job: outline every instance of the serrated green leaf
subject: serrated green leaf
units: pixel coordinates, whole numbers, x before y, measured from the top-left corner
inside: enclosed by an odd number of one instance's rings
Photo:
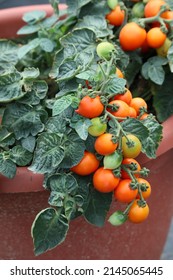
[[[46,52],[50,52],[50,54],[53,50],[55,46],[55,43],[49,39],[47,38],[41,38],[40,41],[40,46],[42,49],[43,50]]]
[[[106,92],[108,94],[114,93],[115,94],[119,93],[124,91],[126,83],[126,80],[121,78],[118,78],[114,77],[116,78],[111,78],[106,84],[104,88],[104,92]]]
[[[36,140],[34,136],[28,136],[27,138],[21,139],[21,143],[22,147],[32,153],[33,152],[35,148]]]
[[[145,119],[144,119],[143,123],[148,130],[149,132],[149,134],[147,138],[143,137],[144,138],[140,139],[142,143],[142,151],[150,158],[155,158],[156,156],[156,151],[159,145],[162,138],[162,126],[156,121],[155,117],[151,116]]]
[[[0,66],[4,67],[3,68],[11,66],[11,64],[14,65],[16,65],[18,61],[17,50],[18,52],[18,45],[13,42],[4,39],[0,39]]]
[[[162,85],[164,81],[165,77],[165,73],[163,67],[161,66],[156,67],[152,66],[150,66],[150,68],[148,70],[148,76],[150,79],[150,80],[159,85]]]
[[[26,138],[30,135],[34,136],[36,135],[44,129],[44,125],[41,120],[41,117],[43,112],[38,110],[36,110],[30,106],[22,104],[16,103],[12,103],[7,106],[4,112],[2,123],[4,126],[8,126],[10,129],[15,135],[18,140],[22,138]]]
[[[62,243],[65,239],[69,226],[67,218],[63,215],[57,212],[55,209],[51,208],[47,208],[47,209],[42,210],[36,217],[33,223],[32,228],[31,234],[32,234],[34,245],[34,251],[36,255],[39,255],[53,248]]]
[[[71,13],[77,15],[82,7],[84,6],[92,0],[83,0],[77,1],[67,0],[66,3],[68,7],[68,13],[71,14]]]
[[[18,52],[18,56],[20,60],[21,59],[28,53],[32,50],[33,50],[38,47],[40,43],[40,39],[38,38],[34,38],[36,39],[31,40],[28,44],[24,45],[23,46],[19,48]]]
[[[10,159],[14,162],[19,166],[27,166],[31,161],[32,157],[32,153],[27,150],[21,146],[19,145],[14,146],[11,150],[10,157]]]
[[[126,119],[126,120],[122,122],[122,126],[123,130],[127,133],[136,135],[142,142],[143,139],[147,139],[149,134],[148,128],[139,120],[135,119]]]
[[[22,18],[26,23],[33,24],[45,18],[46,16],[46,12],[43,10],[33,10],[35,11],[28,12],[24,14]]]
[[[68,133],[68,138],[65,143],[64,148],[65,155],[61,165],[62,168],[70,168],[76,165],[77,165],[84,155],[85,145],[84,141],[79,137],[77,133],[73,132],[72,131],[69,135]]]
[[[22,86],[21,79],[22,77],[20,73],[14,68],[10,69],[7,69],[7,70],[0,73],[0,102],[7,102],[15,100],[20,98],[25,94],[22,90]]]
[[[15,141],[14,134],[10,132],[4,127],[1,126],[0,129],[0,147],[5,147],[13,145]]]
[[[91,121],[88,119],[81,116],[75,116],[75,119],[74,117],[72,118],[70,126],[75,129],[75,130],[79,136],[82,140],[86,140],[88,136],[88,128],[91,124]]]
[[[107,214],[110,208],[110,207],[112,200],[112,193],[108,193],[104,194],[97,191],[94,188],[90,190],[90,193],[88,201],[88,205],[84,212],[84,216],[88,222],[95,225],[99,227],[101,227],[104,225]]]
[[[23,72],[21,73],[23,78],[26,80],[29,79],[34,79],[38,77],[40,73],[39,69],[37,68],[32,67],[28,68],[25,68]]]
[[[72,96],[68,95],[66,96],[64,96],[56,100],[53,106],[53,110],[52,112],[53,116],[59,115],[65,110],[72,104]]]
[[[43,174],[44,173],[50,172],[56,168],[57,168],[59,164],[60,164],[64,157],[64,150],[62,146],[61,147],[62,137],[55,133],[47,133],[45,132],[40,135],[37,140],[37,143],[32,164],[29,168],[31,171]]]
[[[7,157],[6,158],[5,151],[4,153],[0,153],[0,173],[6,177],[10,179],[11,179],[15,176],[16,172],[16,165],[10,158],[9,160],[9,156]]]

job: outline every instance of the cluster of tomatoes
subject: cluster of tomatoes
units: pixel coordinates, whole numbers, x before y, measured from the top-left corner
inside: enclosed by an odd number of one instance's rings
[[[108,4],[111,9],[111,11],[105,16],[110,25],[117,27],[117,26],[122,27],[119,33],[119,41],[121,46],[124,51],[133,51],[139,48],[143,51],[147,51],[151,48],[158,50],[162,55],[160,48],[164,49],[164,52],[169,49],[171,42],[168,37],[169,32],[171,29],[171,24],[173,21],[173,13],[167,3],[163,0],[151,0],[140,2],[142,1],[137,1],[131,10],[132,12],[132,18],[129,18],[128,22],[128,11],[124,5],[122,7],[118,2],[118,0],[108,0]],[[135,20],[132,19],[135,17]]]
[[[91,120],[91,124],[88,128],[88,133],[95,138],[94,145],[95,154],[86,150],[82,159],[77,165],[71,168],[71,171],[79,175],[84,176],[92,174],[92,180],[93,186],[98,192],[105,193],[113,192],[115,200],[116,200],[128,206],[124,212],[119,211],[114,213],[114,217],[111,217],[110,222],[114,225],[122,224],[128,218],[131,222],[138,223],[143,221],[148,217],[149,209],[146,200],[150,195],[151,191],[151,187],[148,181],[143,178],[144,172],[139,163],[135,158],[140,154],[142,147],[141,143],[138,137],[132,134],[127,134],[122,130],[122,121],[128,118],[132,118],[143,119],[148,117],[147,109],[147,105],[144,99],[139,97],[132,97],[132,94],[129,89],[125,88],[125,92],[115,95],[108,100],[107,104],[103,104],[100,94],[94,97],[89,94],[84,96],[80,101],[76,113]],[[99,48],[104,44],[111,44],[107,42],[103,42],[98,45],[97,52],[100,57],[108,57],[109,51],[105,54],[105,48]],[[116,132],[111,132],[109,124],[110,120],[115,121],[117,128]],[[122,77],[122,72],[116,72],[119,77]],[[117,218],[117,212],[118,214],[118,221]]]

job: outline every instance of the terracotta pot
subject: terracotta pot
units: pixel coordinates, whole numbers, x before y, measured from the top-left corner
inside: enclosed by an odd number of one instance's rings
[[[173,169],[172,165],[173,151],[173,136],[171,132],[173,124],[173,116],[163,124],[164,130],[164,137],[161,145],[158,151],[158,158],[150,161],[141,155],[140,160],[151,172],[149,179],[152,186],[152,194],[148,201],[150,208],[150,213],[149,217],[144,223],[136,225],[127,222],[123,226],[114,228],[107,221],[103,228],[98,228],[89,224],[81,217],[71,222],[69,233],[64,243],[56,248],[36,258],[33,253],[33,245],[30,230],[33,221],[37,213],[48,206],[48,199],[49,193],[42,188],[43,175],[34,174],[25,168],[19,168],[15,179],[9,180],[0,175],[0,259],[28,260],[33,259],[59,259],[63,260],[104,259],[116,259],[120,260],[133,259],[145,260],[152,259],[159,259],[165,243],[170,223],[173,213],[173,189],[170,184],[173,180]],[[0,33],[5,37],[10,37],[14,35],[13,23],[16,23],[18,29],[21,22],[20,18],[24,11],[35,9],[35,6],[18,8],[5,10],[0,10],[0,27],[4,26],[3,30],[8,23],[7,16],[15,21],[10,23],[13,28],[13,32],[9,34],[9,28],[6,27],[7,33]],[[117,208],[117,204],[113,204],[110,213]],[[2,23],[2,19],[3,11],[5,14],[5,23]],[[50,7],[44,5],[45,9],[50,11]],[[16,14],[18,19],[14,20]],[[39,9],[44,6],[38,6]]]

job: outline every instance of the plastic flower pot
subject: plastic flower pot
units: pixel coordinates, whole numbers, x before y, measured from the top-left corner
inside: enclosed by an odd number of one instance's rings
[[[149,217],[144,223],[136,225],[128,222],[120,227],[113,227],[107,221],[102,229],[89,224],[81,217],[71,222],[69,232],[65,242],[54,249],[36,257],[33,251],[33,244],[30,232],[32,223],[37,213],[48,206],[48,192],[43,189],[43,176],[39,174],[34,174],[26,168],[18,168],[16,177],[13,179],[8,179],[1,175],[0,176],[0,259],[28,260],[33,259],[50,259],[71,260],[104,259],[108,260],[112,259],[117,260],[137,259],[141,260],[154,259],[159,259],[161,255],[166,239],[173,212],[173,205],[172,201],[173,195],[173,189],[171,185],[173,178],[172,162],[173,154],[173,136],[171,132],[173,123],[173,116],[163,123],[164,131],[164,136],[156,159],[150,160],[142,156],[139,157],[140,163],[150,169],[150,175],[148,179],[152,186],[152,194],[148,201],[150,208],[150,213]],[[23,7],[1,10],[0,13],[0,36],[6,38],[15,37],[16,32],[23,24],[21,18],[24,12],[36,9],[45,9],[48,13],[52,13],[52,8],[48,5]],[[118,203],[113,203],[109,215],[119,207]]]

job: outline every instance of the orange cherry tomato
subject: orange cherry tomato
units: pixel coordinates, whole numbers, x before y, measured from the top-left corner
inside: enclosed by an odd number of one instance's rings
[[[128,104],[130,104],[130,103],[132,99],[132,94],[130,90],[126,88],[125,90],[126,90],[124,93],[115,95],[114,98],[114,100],[121,100]]]
[[[86,96],[84,97],[83,97],[79,104],[79,106],[77,110],[75,110],[75,112],[83,116],[88,118],[92,118],[97,117],[101,115],[104,109],[104,107],[100,100],[100,98],[101,97],[97,96],[94,98],[88,97],[90,96]]]
[[[97,169],[93,176],[93,185],[96,190],[103,193],[107,193],[111,192],[116,188],[118,184],[120,179],[114,175],[113,171],[109,169],[104,169],[103,167],[99,167],[101,168]]]
[[[130,185],[132,182],[132,180],[130,179],[122,179],[124,180],[120,180],[120,181],[114,192],[114,195],[115,199],[119,201],[124,203],[128,203],[135,199],[138,193],[138,191],[137,189],[133,190]]]
[[[113,115],[116,117],[120,117],[125,118],[129,116],[129,105],[123,101],[121,100],[114,100],[110,102],[109,101],[109,105],[110,107],[110,105],[115,107],[115,111],[114,109],[110,109],[108,106],[108,109],[107,110]]]
[[[139,172],[141,169],[141,167],[138,161],[133,158],[124,158],[122,162],[122,165],[126,165],[124,166],[130,170],[131,170],[133,169],[134,173],[133,173],[135,177],[139,177],[140,176]],[[130,179],[130,177],[128,173],[122,168],[121,171],[121,178],[124,179]],[[133,168],[132,169],[130,169],[130,165],[131,167],[133,164]]]
[[[163,33],[159,27],[156,27],[152,28],[148,31],[147,36],[147,42],[149,46],[153,48],[157,48],[161,47],[164,43],[167,37],[165,33]]]
[[[140,223],[147,219],[147,218],[149,214],[149,208],[147,204],[143,207],[142,207],[138,204],[139,202],[138,198],[137,201],[136,199],[130,208],[128,215],[129,222],[130,221],[134,223]]]
[[[147,104],[143,98],[139,97],[136,97],[132,98],[132,99],[129,105],[131,106],[129,107],[133,107],[136,111],[138,116],[140,113],[140,111],[143,107],[146,111],[147,109]]]
[[[99,161],[93,153],[86,151],[85,151],[82,159],[77,165],[72,167],[71,170],[72,171],[77,174],[84,176],[88,175],[96,171],[99,166],[100,162]]]
[[[101,135],[97,137],[97,138],[94,145],[96,151],[101,155],[108,155],[113,153],[116,149],[118,145],[118,144],[113,142],[113,134],[109,133],[105,133]]]
[[[109,24],[113,25],[114,26],[120,26],[123,22],[125,17],[125,13],[123,9],[122,11],[119,5],[117,5],[110,13],[106,15],[106,19],[108,20]]]

